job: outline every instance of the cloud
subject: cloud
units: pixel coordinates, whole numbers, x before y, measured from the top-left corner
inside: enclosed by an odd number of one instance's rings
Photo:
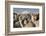
[[[15,12],[18,13],[39,13],[39,9],[31,8],[13,8],[14,14]]]

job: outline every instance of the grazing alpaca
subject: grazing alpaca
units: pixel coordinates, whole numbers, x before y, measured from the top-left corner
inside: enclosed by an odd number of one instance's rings
[[[16,28],[22,27],[20,28],[25,27],[38,27],[39,25],[39,13],[37,14],[17,14],[15,15],[14,13],[14,23],[13,23]]]
[[[37,14],[32,14],[32,19],[31,17],[32,22],[36,25],[37,28],[39,25],[39,13]]]
[[[23,20],[22,19],[22,23],[24,27],[38,27],[39,25],[39,14],[32,14],[34,15],[29,15],[31,16],[27,18]],[[30,19],[30,17],[31,17],[31,18]]]

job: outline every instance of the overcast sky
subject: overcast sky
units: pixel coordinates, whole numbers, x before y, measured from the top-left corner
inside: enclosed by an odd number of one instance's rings
[[[26,12],[30,13],[28,12],[35,13],[39,13],[39,9],[33,8],[13,8],[13,12],[16,13],[14,12],[20,13],[24,13],[22,12],[28,13]]]

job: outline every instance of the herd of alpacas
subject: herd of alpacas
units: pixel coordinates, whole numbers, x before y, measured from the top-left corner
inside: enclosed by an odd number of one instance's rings
[[[27,14],[21,14],[13,13],[13,26],[14,28],[18,28],[29,27],[38,27],[39,25],[39,13],[35,14],[32,13],[31,15],[31,13]]]

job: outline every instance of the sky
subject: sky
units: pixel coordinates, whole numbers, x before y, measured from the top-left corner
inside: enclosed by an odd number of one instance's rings
[[[33,8],[13,8],[13,12],[16,13],[14,12],[20,13],[24,13],[22,12],[28,13],[26,12],[30,13],[28,12],[33,13],[39,13],[39,9]]]

